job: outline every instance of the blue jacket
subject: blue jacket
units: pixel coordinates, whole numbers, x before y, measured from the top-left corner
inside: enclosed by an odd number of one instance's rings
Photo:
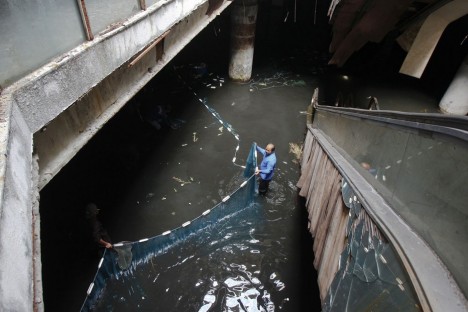
[[[265,149],[262,148],[258,146],[256,146],[257,151],[258,151],[263,155],[263,159],[259,167],[260,173],[260,177],[264,180],[270,180],[273,178],[274,172],[276,165],[276,156],[274,152],[268,155],[266,153]]]

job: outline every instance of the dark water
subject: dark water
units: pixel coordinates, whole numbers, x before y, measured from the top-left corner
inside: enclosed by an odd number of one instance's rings
[[[276,309],[291,310],[298,310],[302,307],[312,307],[312,302],[307,302],[311,297],[301,297],[296,291],[306,285],[294,283],[291,279],[298,267],[302,267],[300,263],[292,263],[291,253],[296,244],[289,246],[288,233],[280,230],[281,216],[265,212],[265,207],[260,201],[253,206],[247,207],[219,222],[210,230],[195,234],[173,249],[161,256],[154,258],[137,268],[134,272],[111,282],[105,292],[104,298],[100,301],[98,310],[109,311],[126,311],[130,310],[153,311],[216,311],[220,310],[233,311],[272,311]],[[282,265],[293,265],[297,268],[282,268]],[[268,217],[277,217],[276,223],[268,219]],[[269,234],[275,230],[281,232],[274,236]],[[295,281],[300,281],[300,276],[295,276]]]
[[[253,141],[263,146],[270,142],[275,143],[278,161],[276,173],[268,196],[257,198],[255,206],[233,217],[218,230],[202,237],[195,237],[154,261],[151,268],[142,267],[141,272],[152,272],[145,276],[135,276],[125,283],[112,285],[114,294],[100,307],[106,311],[208,311],[211,301],[213,310],[240,311],[270,311],[274,310],[293,311],[320,309],[312,252],[312,240],[307,230],[307,219],[304,206],[297,194],[295,184],[299,177],[297,151],[304,137],[306,108],[310,101],[316,81],[313,77],[291,72],[288,68],[274,67],[258,68],[249,84],[230,83],[225,74],[208,70],[205,76],[193,79],[193,65],[177,64],[176,69],[170,66],[118,114],[41,193],[42,246],[45,307],[47,311],[79,311],[99,260],[98,252],[91,241],[84,216],[84,205],[93,200],[101,210],[99,216],[114,242],[133,241],[160,234],[193,219],[213,206],[239,186],[245,160]],[[179,122],[180,128],[165,126],[158,131],[140,118],[139,108],[144,103],[155,103],[170,107],[169,117]],[[213,110],[224,121],[223,125],[212,115]],[[134,302],[135,294],[142,295]],[[211,111],[200,100],[205,100]]]
[[[275,143],[278,161],[277,170],[268,196],[256,198],[256,204],[221,224],[216,231],[192,238],[144,267],[126,282],[119,281],[111,285],[112,293],[99,307],[105,311],[272,311],[304,311],[321,310],[313,262],[312,239],[307,230],[307,216],[302,199],[298,197],[295,184],[299,177],[297,151],[304,138],[306,117],[304,113],[311,99],[314,88],[321,87],[321,102],[333,102],[338,93],[352,93],[355,103],[365,101],[367,96],[377,96],[382,108],[412,111],[437,111],[436,99],[418,91],[409,79],[379,80],[374,76],[346,74],[341,70],[327,68],[327,26],[320,29],[287,23],[270,23],[274,17],[284,18],[284,12],[263,10],[259,12],[257,43],[252,80],[244,84],[230,82],[227,77],[229,14],[216,20],[117,114],[41,192],[41,229],[44,299],[46,311],[79,311],[96,270],[101,253],[92,241],[83,209],[88,202],[95,202],[101,210],[99,216],[114,242],[133,241],[161,234],[195,218],[213,206],[239,186],[245,160],[253,141],[264,147],[269,142]],[[141,118],[147,105],[160,105],[168,109],[169,119],[178,123],[172,128],[168,124],[157,130]],[[206,72],[195,70],[203,61],[206,65]],[[326,25],[326,13],[319,16]]]

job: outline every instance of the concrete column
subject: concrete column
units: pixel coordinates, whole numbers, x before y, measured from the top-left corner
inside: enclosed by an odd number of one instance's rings
[[[251,76],[254,51],[255,31],[258,7],[258,0],[235,0],[232,5],[231,20],[231,57],[229,67],[229,77],[235,81],[248,81]]]
[[[452,82],[443,97],[439,105],[440,109],[443,113],[461,115],[468,115],[468,55],[461,64],[459,69],[456,74]]]

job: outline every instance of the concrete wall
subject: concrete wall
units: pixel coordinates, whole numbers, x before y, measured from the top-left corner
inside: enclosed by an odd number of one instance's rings
[[[231,2],[216,3],[218,9],[208,16],[206,12],[213,9],[206,0],[175,0],[161,2],[147,10],[141,12],[110,31],[97,36],[94,40],[81,45],[2,91],[0,99],[0,266],[0,311],[23,311],[42,310],[42,290],[40,278],[41,265],[39,247],[38,190],[54,177],[115,113],[154,76]],[[131,67],[127,65],[153,42],[169,30],[164,39],[164,55],[157,62],[154,47]],[[36,157],[40,165],[37,170]]]
[[[2,149],[8,153],[2,152],[2,156],[7,156],[3,165],[5,170],[2,176],[2,200],[0,208],[0,311],[32,311],[33,303],[33,285],[32,280],[33,276],[32,239],[32,203],[31,199],[32,181],[32,135],[18,107],[12,106],[8,118],[9,129],[1,129],[8,130],[7,142],[2,142]]]
[[[127,66],[135,57],[130,57],[124,64],[120,65],[109,75],[92,88],[49,123],[42,122],[36,126],[36,132],[34,136],[35,148],[39,156],[40,175],[39,180],[39,188],[45,186],[57,173],[102,126],[135,94],[149,81],[211,21],[216,15],[205,16],[208,6],[208,2],[197,8],[192,14],[170,28],[164,39],[164,56],[156,63],[156,53],[154,49],[148,53],[133,66]],[[158,31],[152,39],[158,38]],[[218,10],[223,10],[228,2]],[[137,30],[146,31],[139,27]]]

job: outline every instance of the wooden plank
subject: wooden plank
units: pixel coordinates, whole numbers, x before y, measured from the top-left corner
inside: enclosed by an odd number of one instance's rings
[[[305,173],[309,168],[308,164],[311,156],[311,151],[313,146],[314,140],[314,139],[313,135],[309,132],[308,131],[301,156],[301,176],[298,181],[296,185],[298,188],[302,188],[305,178]]]
[[[316,191],[315,198],[316,198],[315,203],[316,207],[314,217],[311,221],[312,225],[311,226],[313,231],[316,232],[317,227],[327,206],[329,201],[332,187],[333,180],[333,176],[332,174],[335,169],[333,164],[328,159],[328,157],[325,157],[325,164],[321,172],[321,183],[319,183]]]
[[[311,154],[312,147],[316,141],[314,137],[311,132],[308,131],[306,137],[303,150],[303,156],[301,160],[301,166],[303,167],[308,161]]]
[[[317,262],[317,267],[320,267],[320,262],[322,258],[323,251],[326,239],[329,233],[329,230],[335,206],[337,201],[341,196],[341,177],[336,170],[333,172],[334,180],[331,187],[332,191],[330,195],[330,199],[326,208],[324,211],[324,214],[318,227],[316,236],[314,240],[314,244],[315,258]]]
[[[306,192],[307,196],[306,205],[309,205],[309,201],[314,194],[314,191],[317,186],[318,181],[319,177],[318,178],[318,173],[322,164],[324,155],[325,154],[321,148],[319,147],[318,146],[314,155],[312,166],[313,168],[311,176],[310,185]]]
[[[333,184],[334,178],[334,174],[336,170],[332,162],[328,160],[327,154],[324,154],[324,160],[320,169],[319,176],[320,181],[316,184],[316,188],[314,194],[314,200],[311,204],[315,207],[314,209],[314,213],[311,219],[312,226],[311,224],[312,229],[315,233],[319,222],[323,213],[323,210],[327,207],[329,202]]]
[[[304,166],[303,171],[303,172],[300,179],[302,184],[301,191],[303,193],[302,197],[306,197],[306,190],[308,189],[310,182],[310,178],[312,173],[313,167],[312,165],[313,161],[313,155],[318,143],[315,141],[311,143],[311,146],[308,158],[306,159],[308,159]]]
[[[146,48],[138,54],[136,58],[129,63],[128,67],[132,67],[133,66],[140,60],[151,50],[162,40],[165,38],[170,31],[171,30],[168,30],[161,35],[153,42]]]
[[[301,191],[304,189],[308,189],[310,182],[311,170],[313,170],[312,161],[313,156],[312,154],[317,144],[318,143],[310,143],[312,144],[309,150],[309,154],[307,157],[307,162],[302,165],[301,170],[301,176],[298,181],[296,185],[301,189]],[[306,196],[304,195],[300,195],[304,197]]]
[[[346,242],[346,238],[345,231],[348,218],[348,211],[341,198],[336,203],[334,216],[333,216],[329,234],[326,240],[320,267],[316,267],[318,271],[318,279],[321,299],[323,301],[334,278],[338,270],[338,263]]]
[[[301,162],[301,176],[297,184],[300,189],[299,195],[306,198],[306,206],[310,223],[309,231],[314,238],[314,243],[313,248],[315,256],[314,265],[318,272],[318,282],[322,301],[326,296],[330,285],[338,269],[338,262],[346,242],[346,229],[349,209],[343,203],[341,192],[341,176],[311,133],[309,132],[306,137]]]
[[[316,171],[316,167],[317,159],[320,155],[320,152],[324,153],[323,152],[317,143],[316,143],[314,147],[312,156],[310,160],[310,163],[308,164],[309,168],[307,176],[305,178],[305,183],[308,183],[308,187],[303,187],[300,192],[299,194],[307,199],[308,199],[310,193],[310,189],[313,182],[314,172]],[[308,200],[306,200],[306,205],[308,205]]]
[[[328,201],[328,198],[325,198],[320,195],[323,191],[323,188],[328,186],[326,186],[326,173],[329,167],[329,162],[326,154],[320,149],[318,152],[319,157],[315,167],[317,169],[314,174],[311,184],[309,196],[309,217],[311,224],[310,231],[315,237],[318,220],[322,212],[324,206],[324,202]]]

